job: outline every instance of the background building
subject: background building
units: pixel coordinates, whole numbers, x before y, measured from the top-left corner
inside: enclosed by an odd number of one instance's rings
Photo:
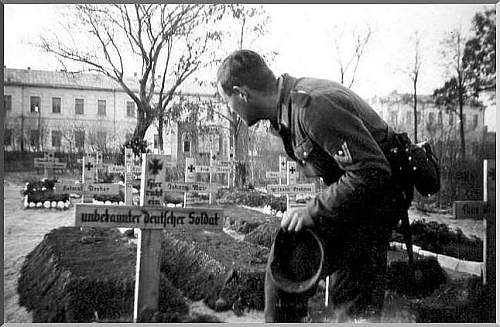
[[[4,151],[37,151],[52,150],[60,152],[116,152],[125,141],[132,136],[136,123],[137,108],[135,102],[126,94],[118,83],[102,75],[82,73],[75,74],[64,71],[48,71],[4,68],[4,101],[5,115],[4,126],[5,130],[4,139]],[[182,106],[184,101],[197,104],[199,115],[198,119],[190,124],[175,122],[165,127],[163,135],[163,152],[177,158],[179,152],[181,158],[198,153],[211,152],[206,144],[211,144],[212,148],[220,154],[228,152],[224,149],[229,146],[227,122],[212,113],[204,107],[208,99],[213,108],[222,105],[216,96],[215,89],[185,82],[172,102]],[[159,153],[157,122],[148,129],[145,137],[152,151]],[[125,81],[129,86],[137,82],[133,77]],[[195,129],[195,133],[186,132]]]
[[[460,133],[460,124],[458,112],[450,111],[436,105],[431,95],[417,95],[417,118],[418,128],[417,133],[418,141],[431,140],[435,142],[444,141],[459,141]],[[411,139],[414,140],[414,127],[413,94],[401,94],[394,91],[387,96],[381,97],[376,96],[368,100],[369,103],[389,125],[399,132],[407,132]],[[486,139],[487,129],[485,125],[485,107],[481,102],[475,101],[467,101],[464,105],[463,110],[464,130],[468,153],[472,153],[479,148],[475,145],[484,145],[490,138]]]

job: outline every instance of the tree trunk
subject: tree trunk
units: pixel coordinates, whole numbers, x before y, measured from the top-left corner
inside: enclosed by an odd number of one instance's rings
[[[154,117],[154,115],[147,113],[151,113],[151,108],[138,108],[137,113],[137,123],[136,128],[135,128],[133,137],[138,139],[143,140],[146,132],[149,127],[153,121]]]
[[[21,141],[20,143],[21,151],[24,152],[24,115],[22,115],[21,118]]]
[[[159,153],[162,154],[163,154],[163,129],[164,125],[163,118],[161,117],[159,117],[158,126],[158,143]]]
[[[463,110],[463,99],[462,92],[459,92],[459,105],[460,129],[461,155],[462,159],[465,159],[466,155],[465,141],[464,130]]]
[[[247,180],[248,168],[248,126],[242,122],[237,134],[235,134],[235,159],[240,165],[236,165],[237,169],[236,175],[241,177],[236,179],[235,187],[244,187],[243,182]]]
[[[417,132],[418,127],[417,114],[417,93],[416,88],[417,82],[415,78],[413,85],[414,89],[414,103],[413,107],[414,111],[414,143],[418,143]]]

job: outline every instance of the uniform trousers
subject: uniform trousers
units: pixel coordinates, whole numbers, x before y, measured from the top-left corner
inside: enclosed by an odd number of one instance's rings
[[[325,259],[320,279],[330,276],[330,309],[335,312],[336,322],[343,322],[355,319],[368,319],[373,322],[379,319],[383,307],[386,281],[387,259],[387,251],[392,227],[383,224],[367,221],[352,221],[348,222],[322,223],[313,229],[319,237],[324,245]],[[316,292],[318,280],[312,288],[300,294],[283,292],[273,281],[270,276],[270,263],[275,253],[273,244],[267,264],[265,280],[265,322],[303,322],[308,313],[308,301]]]

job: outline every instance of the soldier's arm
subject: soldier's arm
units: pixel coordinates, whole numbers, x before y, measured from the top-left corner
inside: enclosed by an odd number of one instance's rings
[[[382,151],[361,120],[345,108],[349,105],[349,98],[331,98],[320,95],[312,97],[308,107],[302,110],[301,121],[306,133],[313,141],[330,155],[344,172],[338,181],[332,184],[315,198],[308,206],[308,211],[315,222],[322,217],[326,219],[335,219],[341,215],[342,219],[350,218],[353,213],[363,213],[363,208],[375,204],[390,179],[391,171],[389,164]]]

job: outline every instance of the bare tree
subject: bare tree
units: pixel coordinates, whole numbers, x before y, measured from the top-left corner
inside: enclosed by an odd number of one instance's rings
[[[68,62],[79,63],[84,70],[103,74],[119,84],[137,106],[137,124],[133,136],[142,140],[147,129],[156,118],[161,126],[171,115],[169,104],[180,85],[191,75],[212,59],[211,49],[215,48],[214,43],[219,41],[220,34],[215,28],[216,22],[222,18],[224,6],[218,5],[186,4],[138,4],[118,4],[102,5],[86,4],[70,5],[71,18],[63,27],[68,35],[64,40],[59,31],[51,38],[42,37],[40,45],[42,49],[56,56],[65,67]],[[142,68],[138,80],[131,81],[127,78],[132,72],[128,70],[135,64]],[[87,47],[77,36],[86,37]]]
[[[413,60],[410,67],[407,73],[410,78],[412,82],[413,90],[413,102],[414,124],[414,142],[417,143],[418,141],[418,135],[417,131],[418,127],[417,116],[417,88],[418,80],[421,68],[422,61],[421,44],[421,38],[419,32],[415,30],[413,37],[411,41],[415,47],[412,49],[414,52]]]
[[[434,91],[434,95],[436,98],[436,102],[440,105],[445,105],[450,109],[458,109],[458,113],[460,124],[460,135],[461,153],[463,160],[466,155],[465,140],[463,106],[467,98],[465,69],[463,61],[464,51],[466,41],[464,35],[459,29],[455,29],[446,37],[442,41],[442,47],[440,53],[443,66],[446,68],[446,74],[450,77],[441,88]]]
[[[342,30],[335,35],[334,40],[334,44],[336,52],[336,61],[338,66],[340,77],[339,79],[340,83],[346,85],[351,88],[355,81],[355,77],[362,57],[364,53],[372,35],[372,28],[368,25],[365,31],[361,31],[359,27],[355,27],[351,32],[352,39],[349,39],[347,43],[344,43],[344,30]]]

